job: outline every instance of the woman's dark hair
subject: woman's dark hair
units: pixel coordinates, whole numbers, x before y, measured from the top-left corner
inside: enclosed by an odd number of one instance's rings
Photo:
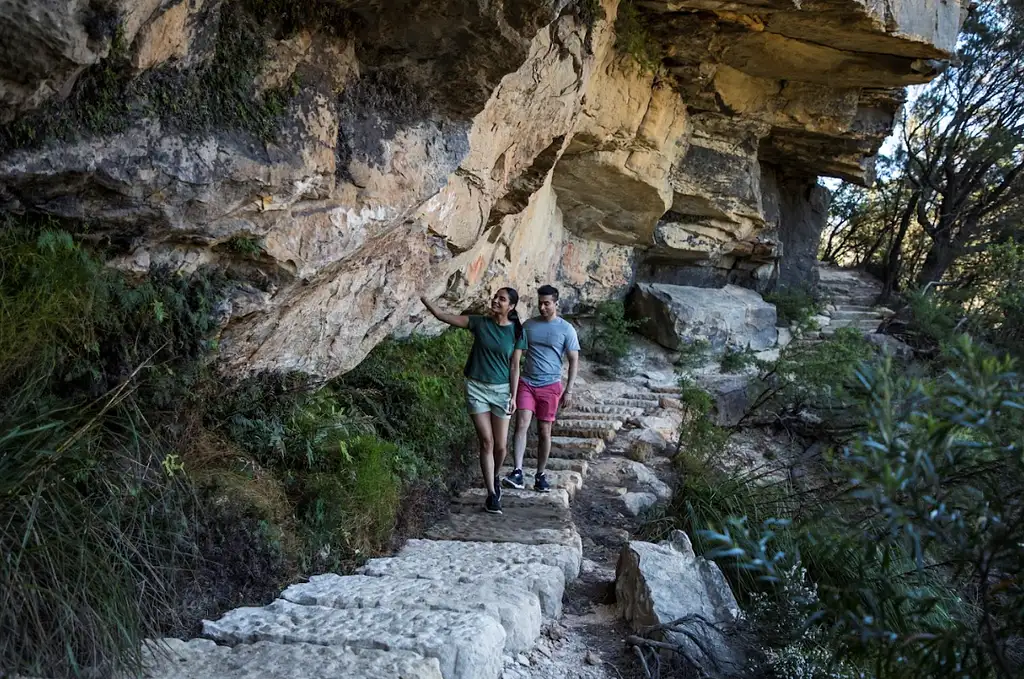
[[[509,311],[508,318],[514,322],[514,337],[515,344],[518,344],[523,334],[523,326],[517,311],[514,308]],[[519,298],[518,292],[514,288],[508,287],[502,288],[506,291],[511,306],[514,307],[518,304]]]

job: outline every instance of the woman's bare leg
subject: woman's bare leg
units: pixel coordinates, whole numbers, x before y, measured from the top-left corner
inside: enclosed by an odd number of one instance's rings
[[[479,447],[479,458],[485,486],[489,494],[495,494],[494,480],[496,471],[494,465],[494,444],[495,440],[492,430],[492,420],[489,412],[474,414],[470,416],[476,430]]]
[[[493,460],[494,470],[492,476],[500,471],[507,452],[507,446],[508,432],[510,420],[501,418],[491,414],[490,419],[490,423],[493,434]]]

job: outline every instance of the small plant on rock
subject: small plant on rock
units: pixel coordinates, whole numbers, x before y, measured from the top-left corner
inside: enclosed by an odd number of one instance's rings
[[[613,300],[608,300],[598,304],[595,311],[594,323],[589,344],[589,356],[595,360],[608,366],[615,366],[625,357],[628,352],[633,331],[641,324],[637,321],[631,320],[626,317],[624,305],[621,301]]]
[[[742,371],[748,367],[754,365],[756,361],[754,353],[748,350],[736,349],[732,347],[727,347],[721,358],[720,364],[722,372],[729,373],[734,373]]]
[[[674,365],[681,370],[690,370],[698,368],[704,364],[710,349],[710,342],[702,338],[685,338],[684,342],[677,350],[677,357],[674,361]]]

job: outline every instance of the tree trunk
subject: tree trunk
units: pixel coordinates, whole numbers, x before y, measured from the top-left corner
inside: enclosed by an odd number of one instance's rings
[[[901,216],[899,228],[888,253],[882,291],[879,302],[885,304],[889,302],[899,286],[899,277],[902,267],[902,248],[921,194],[916,191],[911,197]]]
[[[917,279],[918,286],[922,288],[929,283],[940,281],[957,257],[957,247],[944,238],[933,240],[932,246],[928,252]]]

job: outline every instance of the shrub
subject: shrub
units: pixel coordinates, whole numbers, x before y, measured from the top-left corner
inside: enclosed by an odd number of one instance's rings
[[[628,55],[642,71],[653,73],[657,75],[663,71],[661,46],[651,35],[641,18],[641,14],[632,0],[626,0],[619,5],[615,27],[616,33],[615,47],[620,53]]]
[[[6,217],[0,232],[0,457],[0,585],[0,667],[33,676],[77,676],[89,669],[109,673],[137,668],[140,640],[158,634],[180,606],[180,588],[199,558],[194,549],[196,499],[180,465],[181,417],[189,402],[190,387],[200,379],[217,283],[201,276],[189,280],[161,271],[145,282],[133,282],[103,265],[56,225]]]
[[[746,417],[767,417],[778,420],[790,420],[801,417],[801,413],[811,413],[814,418],[831,417],[838,422],[841,418],[854,412],[859,401],[846,389],[859,364],[873,356],[873,348],[859,331],[849,328],[841,328],[827,340],[807,345],[789,345],[782,351],[779,359],[773,363],[763,364],[760,376],[761,391],[753,400]],[[842,423],[843,428],[853,427],[855,422],[847,421]]]
[[[727,347],[721,358],[720,365],[722,372],[729,373],[739,372],[755,364],[756,359],[754,353],[748,350],[744,350]]]
[[[303,495],[299,508],[305,529],[309,531],[307,541],[307,569],[337,568],[345,560],[378,553],[387,546],[397,516],[401,487],[393,467],[397,447],[371,436],[363,436],[348,441],[347,450],[350,461],[344,468],[332,473],[324,472],[309,475],[301,484]]]
[[[588,355],[595,360],[608,366],[616,366],[628,353],[632,333],[641,324],[636,321],[627,319],[622,301],[608,300],[598,304],[596,308],[594,325],[590,339]]]
[[[777,323],[781,326],[788,326],[794,322],[801,326],[807,326],[810,322],[812,317],[821,312],[821,304],[810,290],[799,288],[789,288],[782,290],[778,290],[764,295],[764,300],[775,305],[777,313]]]
[[[709,393],[694,383],[687,377],[682,377],[680,381],[681,394],[680,399],[683,409],[683,422],[680,428],[680,436],[677,446],[677,451],[685,450],[688,458],[706,460],[721,451],[728,437],[728,430],[715,424],[711,415],[714,405],[714,399]]]
[[[369,419],[380,436],[396,445],[396,469],[405,481],[444,474],[453,468],[461,470],[466,467],[466,455],[473,436],[472,425],[465,414],[463,370],[472,341],[469,333],[452,329],[435,338],[417,336],[404,340],[389,340],[377,346],[361,364],[331,385],[340,400]]]
[[[938,379],[923,380],[896,373],[888,359],[879,366],[863,366],[857,377],[868,405],[868,427],[836,459],[835,474],[843,481],[829,501],[836,508],[828,538],[830,551],[859,557],[841,579],[831,583],[811,617],[842,641],[836,653],[870,658],[877,677],[1018,677],[1023,663],[1015,654],[1024,635],[1024,589],[1016,575],[1024,565],[1024,505],[1020,503],[1023,460],[1018,449],[1024,427],[1024,390],[1010,360],[992,358],[963,338],[948,352],[952,366]],[[752,521],[733,519],[728,530],[707,535],[718,547],[715,555],[735,559],[739,567],[767,580],[776,580],[787,553],[774,545],[776,535],[759,530]],[[820,543],[821,535],[802,527],[796,534],[799,545]]]
[[[710,342],[702,338],[686,338],[684,344],[677,350],[678,356],[674,361],[674,365],[681,370],[689,370],[701,367],[704,363],[710,350]]]

